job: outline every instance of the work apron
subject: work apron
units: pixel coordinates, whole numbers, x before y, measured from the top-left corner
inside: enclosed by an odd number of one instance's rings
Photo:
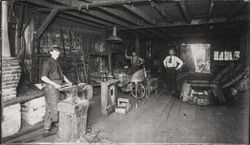
[[[44,88],[45,93],[46,109],[44,121],[44,128],[46,129],[50,129],[53,123],[57,123],[58,121],[58,117],[57,104],[61,96],[61,94],[58,89],[57,90],[54,86],[50,85],[46,84],[48,85]],[[64,82],[61,80],[53,80],[53,82],[58,83],[56,84],[60,85]]]
[[[140,69],[139,65],[131,65],[131,73],[132,75],[139,70],[140,70]]]

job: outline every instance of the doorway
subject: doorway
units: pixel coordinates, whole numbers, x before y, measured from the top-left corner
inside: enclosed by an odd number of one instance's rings
[[[181,57],[184,62],[184,68],[183,66],[184,71],[189,72],[206,73],[210,73],[210,44],[198,44],[200,43],[194,44],[184,44],[184,42],[181,46]]]

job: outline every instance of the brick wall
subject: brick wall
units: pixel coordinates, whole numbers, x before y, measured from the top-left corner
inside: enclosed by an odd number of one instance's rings
[[[21,73],[21,69],[19,65],[18,59],[11,57],[5,58],[7,57],[3,57],[2,60],[2,101],[12,100],[10,99],[16,98],[16,94],[17,94],[16,88],[17,88]]]

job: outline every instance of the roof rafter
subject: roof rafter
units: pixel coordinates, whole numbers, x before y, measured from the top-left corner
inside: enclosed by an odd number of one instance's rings
[[[184,19],[185,19],[187,23],[191,23],[191,18],[185,3],[185,0],[180,0],[182,1],[179,1],[180,8],[184,17]]]
[[[136,18],[128,16],[128,15],[118,10],[111,8],[103,7],[99,7],[100,10],[101,8],[101,10],[106,12],[116,17],[118,17],[118,18],[130,23],[134,25],[139,25],[139,22]]]
[[[212,15],[215,3],[214,0],[210,0],[210,5],[208,13],[207,21],[209,21]]]
[[[49,14],[41,25],[38,29],[36,35],[35,34],[35,39],[39,39],[43,33],[51,23],[54,19],[58,13],[59,11],[59,9],[57,8],[53,8]]]
[[[161,15],[164,20],[169,23],[172,23],[169,19],[165,13],[157,4],[152,1],[151,3],[151,7],[155,9],[157,13]]]
[[[85,12],[84,13],[89,15],[93,17],[101,20],[106,21],[110,23],[116,24],[123,27],[128,27],[128,24],[111,16],[105,14],[97,11],[87,10],[80,10],[81,12]]]
[[[102,7],[117,5],[128,4],[132,4],[145,2],[149,2],[152,0],[111,0],[107,1],[97,1],[91,4],[84,4],[84,3],[80,6],[83,8],[87,9],[89,8]]]
[[[128,11],[134,14],[142,19],[148,23],[152,25],[155,25],[155,23],[153,19],[148,15],[138,8],[137,8],[134,6],[130,6],[126,4],[121,5],[124,7],[122,8],[124,8]]]
[[[85,13],[91,16],[85,16],[81,14],[77,13],[79,10],[73,7],[67,6],[59,6],[55,4],[50,3],[46,1],[42,0],[36,1],[38,0],[21,0],[19,1],[28,2],[37,5],[38,5],[49,8],[53,9],[54,8],[59,8],[62,13],[75,16],[76,17],[80,18],[84,20],[92,22],[97,24],[101,24],[107,26],[109,26],[113,24],[116,24],[116,26],[125,26],[126,28],[126,24],[120,21],[115,21],[117,20],[109,16],[98,13],[99,16],[94,16],[97,15],[95,12],[90,12],[82,11],[80,12]],[[71,11],[70,12],[67,10],[76,10],[75,12]]]

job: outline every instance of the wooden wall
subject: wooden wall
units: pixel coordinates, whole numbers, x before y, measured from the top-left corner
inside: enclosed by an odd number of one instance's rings
[[[48,56],[48,49],[52,44],[56,44],[60,46],[64,50],[62,56],[69,56],[74,54],[87,55],[87,53],[94,50],[94,46],[96,42],[105,40],[106,36],[106,31],[90,26],[81,23],[75,22],[65,19],[60,15],[55,17],[55,18],[42,35],[38,40],[33,37],[36,35],[38,29],[47,17],[48,13],[38,11],[34,8],[29,5],[25,5],[16,3],[11,3],[9,7],[13,7],[10,12],[9,25],[10,40],[11,48],[11,52],[12,56],[17,56],[23,69],[22,72],[21,82],[27,84],[39,82],[39,66],[38,68],[39,59],[38,59],[41,55]]]

